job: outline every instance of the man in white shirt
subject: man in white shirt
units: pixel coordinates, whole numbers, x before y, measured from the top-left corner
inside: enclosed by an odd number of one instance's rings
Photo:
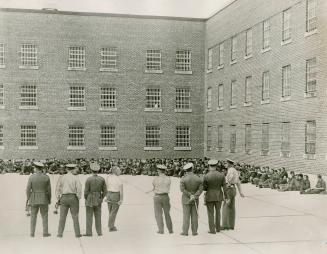
[[[118,230],[115,226],[115,221],[119,208],[123,201],[123,183],[119,176],[121,173],[120,168],[116,166],[114,166],[110,175],[107,177],[106,182],[108,192],[107,197],[108,206],[109,214],[109,220],[108,222],[109,232],[113,232]]]

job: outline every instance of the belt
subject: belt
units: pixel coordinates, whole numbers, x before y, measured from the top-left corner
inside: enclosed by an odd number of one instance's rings
[[[78,195],[75,193],[66,193],[61,195],[64,195],[62,196],[67,195]]]
[[[235,187],[235,184],[228,184],[227,187]]]
[[[119,192],[108,191],[108,192],[113,194],[117,193],[121,193],[118,191]]]
[[[156,193],[154,194],[159,196],[162,195],[168,195],[168,193]]]

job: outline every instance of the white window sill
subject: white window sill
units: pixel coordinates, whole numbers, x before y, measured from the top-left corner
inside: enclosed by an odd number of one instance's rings
[[[217,148],[216,151],[219,152],[223,152],[223,148]]]
[[[37,66],[19,66],[19,69],[32,70],[37,70],[40,68]]]
[[[291,156],[290,152],[288,152],[284,151],[286,152],[281,152],[280,155],[281,158],[290,158]]]
[[[0,146],[0,150],[4,150],[5,149],[4,146]]]
[[[304,94],[304,98],[312,98],[317,97],[316,92],[309,92]]]
[[[224,108],[222,107],[217,107],[217,111],[223,111]]]
[[[5,109],[5,106],[4,105],[0,105],[0,109]]]
[[[38,146],[19,146],[19,148],[17,149],[22,150],[38,150]]]
[[[224,68],[224,64],[220,65],[216,68],[219,70]]]
[[[100,68],[99,71],[102,72],[118,72],[118,69],[116,68]]]
[[[236,109],[237,107],[237,105],[230,105],[230,109]]]
[[[211,109],[206,109],[206,112],[211,112],[213,110]]]
[[[6,65],[0,65],[0,69],[6,68]]]
[[[192,71],[181,71],[175,70],[175,74],[180,74],[187,75],[191,75],[192,73]]]
[[[146,70],[143,72],[147,73],[152,74],[162,74],[163,72],[163,70]]]
[[[67,110],[72,111],[86,111],[86,107],[68,107]]]
[[[144,150],[147,151],[161,151],[162,149],[162,147],[144,147]]]
[[[99,111],[117,111],[117,108],[99,108]]]
[[[246,155],[251,155],[252,154],[252,150],[248,150],[246,151],[245,152]]]
[[[267,47],[267,48],[261,50],[261,53],[265,53],[271,51],[271,47]]]
[[[281,46],[284,46],[289,44],[292,43],[292,39],[289,39],[281,42]]]
[[[230,65],[233,65],[237,63],[237,60],[234,60],[230,62]]]
[[[252,58],[254,56],[252,54],[244,56],[245,61],[246,60]]]
[[[86,147],[84,146],[67,146],[67,150],[76,150],[77,151],[82,150],[86,150]]]
[[[243,106],[244,104],[244,107],[248,107],[252,106],[252,102],[244,102]]]
[[[192,109],[175,109],[175,111],[174,109],[175,113],[191,113],[192,111]]]
[[[83,68],[75,67],[68,67],[68,70],[71,71],[86,71],[86,68],[84,67],[85,68],[81,67]]]
[[[38,106],[19,106],[19,109],[26,110],[38,110],[39,109]]]
[[[117,147],[99,147],[99,150],[108,151],[117,151],[118,150]]]
[[[304,159],[309,160],[315,160],[316,158],[316,154],[304,154],[303,157]]]
[[[263,100],[261,101],[261,105],[269,104],[270,103],[270,99],[266,99],[268,100]]]
[[[281,97],[280,101],[283,102],[290,101],[291,97],[289,96],[285,97]]]
[[[147,112],[162,112],[162,108],[145,108],[144,111]]]
[[[309,32],[307,32],[303,35],[306,37],[309,37],[313,35],[318,33],[317,30],[318,29],[315,29]]]
[[[260,154],[262,156],[269,156],[270,155],[269,151],[261,151]]]
[[[208,74],[213,72],[213,70],[211,69],[209,69],[205,72]]]
[[[177,151],[190,151],[191,149],[191,147],[174,147],[174,150]]]

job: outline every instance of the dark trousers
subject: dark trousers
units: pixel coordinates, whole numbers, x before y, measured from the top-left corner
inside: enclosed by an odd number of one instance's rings
[[[159,232],[164,232],[164,226],[163,217],[163,213],[164,213],[166,224],[167,227],[169,232],[173,232],[172,222],[170,214],[170,202],[169,195],[167,194],[163,194],[159,195],[157,193],[154,197],[154,208],[155,216]]]
[[[58,236],[62,236],[65,226],[66,219],[69,209],[72,216],[74,226],[75,236],[80,236],[79,214],[79,201],[76,195],[74,194],[68,194],[66,195],[62,195],[61,199],[60,200],[60,215],[58,231]]]
[[[32,205],[31,208],[31,216],[30,233],[33,237],[35,233],[35,232],[37,217],[38,211],[40,210],[41,215],[42,219],[43,229],[43,235],[48,234],[48,205]]]
[[[98,235],[102,235],[101,220],[101,203],[100,205],[92,207],[86,206],[86,234],[88,235],[92,235],[92,231],[93,217],[94,215],[95,223],[95,227]]]
[[[119,205],[118,203],[120,199],[120,193],[118,192],[108,192],[108,206],[109,216],[108,225],[109,229],[111,229],[115,227],[115,222],[117,214],[119,209]]]
[[[230,200],[228,204],[226,203],[224,203],[222,211],[222,227],[225,228],[230,229],[234,229],[235,223],[235,213],[236,215],[235,206],[235,199],[236,191],[235,187],[228,187],[226,193],[227,198]]]
[[[198,229],[198,216],[195,204],[194,203],[192,204],[183,204],[183,232],[184,234],[188,234],[189,229],[190,225],[190,219],[191,221],[191,226],[192,234],[196,234]],[[198,203],[197,204],[198,206]]]
[[[221,201],[215,201],[213,202],[206,202],[208,217],[209,228],[210,232],[219,232],[220,230],[220,217]]]

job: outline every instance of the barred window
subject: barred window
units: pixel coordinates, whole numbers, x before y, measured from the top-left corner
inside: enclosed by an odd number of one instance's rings
[[[101,94],[100,98],[101,108],[105,109],[112,108],[116,108],[116,103],[117,97],[116,92],[116,88],[106,87],[101,87]]]
[[[84,131],[84,127],[82,126],[76,125],[72,125],[74,126],[69,126],[69,146],[75,146],[73,147],[80,146],[84,146],[84,140],[85,136]]]
[[[29,68],[33,68],[38,66],[38,60],[37,55],[38,53],[37,46],[33,44],[22,44],[21,46],[21,50],[20,54],[21,62],[20,67],[24,68],[25,67]]]
[[[230,106],[236,106],[236,80],[232,80],[234,81],[231,81],[231,86],[230,101]]]
[[[146,90],[146,108],[161,108],[161,93],[160,89],[156,88],[149,88],[147,89]]]
[[[245,83],[245,103],[249,103],[251,102],[252,88],[252,76],[248,76],[247,78],[246,76]]]
[[[211,110],[212,106],[212,89],[210,86],[207,90],[207,110]]]
[[[281,129],[281,152],[283,157],[288,157],[290,153],[290,140],[291,126],[290,122],[282,122]]]
[[[161,70],[161,50],[147,50],[146,53],[146,70],[152,71],[156,71]]]
[[[186,126],[177,126],[176,129],[176,147],[190,147],[190,127]]]
[[[235,153],[236,151],[236,125],[230,125],[230,153]]]
[[[0,67],[6,66],[5,65],[5,47],[4,43],[0,43]]]
[[[213,66],[213,61],[212,63],[213,59],[213,49],[211,48],[212,49],[208,49],[208,57],[207,68],[208,70],[212,70]]]
[[[264,21],[263,22],[263,37],[262,46],[263,44],[262,48],[265,49],[269,48],[270,46],[270,31],[271,27],[270,24],[270,20],[268,19]]]
[[[231,38],[231,62],[236,61],[237,53],[237,37],[235,36]]]
[[[282,40],[283,42],[291,39],[291,9],[288,9],[283,11],[283,17],[282,34]]]
[[[103,47],[100,52],[101,62],[101,70],[113,70],[117,69],[117,48],[115,47]]]
[[[191,108],[190,103],[190,89],[188,88],[176,88],[176,109],[189,109]]]
[[[23,85],[22,84],[20,93],[21,101],[21,106],[37,106],[37,90],[36,85]]]
[[[245,150],[246,154],[250,154],[252,147],[252,128],[251,124],[246,124],[245,127]]]
[[[222,66],[224,63],[224,43],[220,43],[219,46],[219,66]]]
[[[222,151],[223,149],[223,125],[219,125],[218,128],[218,151]]]
[[[0,125],[0,146],[3,146],[3,125]]]
[[[37,146],[37,129],[36,125],[21,125],[21,134],[20,145],[25,147],[28,146]]]
[[[103,125],[101,126],[100,141],[100,147],[115,147],[116,130],[115,126],[109,125]]]
[[[316,58],[313,58],[306,61],[306,93],[314,96],[317,88],[317,79],[316,81],[317,73],[317,63]]]
[[[85,105],[85,88],[82,86],[70,86],[69,95],[69,99],[70,107],[84,107]]]
[[[249,56],[252,55],[252,43],[253,45],[252,36],[253,38],[252,33],[252,29],[248,29],[246,32],[245,50],[245,56]]]
[[[263,72],[262,79],[262,101],[265,101],[270,99],[270,75],[269,71],[265,71],[267,72]]]
[[[0,84],[0,106],[3,106],[4,104],[4,85],[2,84]]]
[[[305,154],[316,154],[316,121],[308,121],[306,122],[305,137]]]
[[[146,126],[146,136],[145,140],[146,142],[145,146],[148,147],[160,147],[160,127],[158,126]]]
[[[263,123],[262,126],[262,132],[261,149],[261,154],[264,155],[268,155],[269,151],[269,123]]]
[[[282,97],[287,97],[291,96],[291,65],[287,65],[282,68]]]
[[[85,69],[85,47],[83,46],[70,46],[69,49],[69,54],[68,69],[71,70]]]
[[[219,84],[218,87],[218,108],[222,108],[223,106],[224,95],[223,92],[224,94],[223,84]]]
[[[176,51],[176,71],[191,71],[191,51],[189,50],[178,50],[180,51]]]
[[[316,17],[317,1],[315,0],[307,0],[306,5],[306,31],[309,32],[315,30],[317,27],[317,15]]]
[[[207,151],[211,151],[212,147],[212,126],[207,126]]]

